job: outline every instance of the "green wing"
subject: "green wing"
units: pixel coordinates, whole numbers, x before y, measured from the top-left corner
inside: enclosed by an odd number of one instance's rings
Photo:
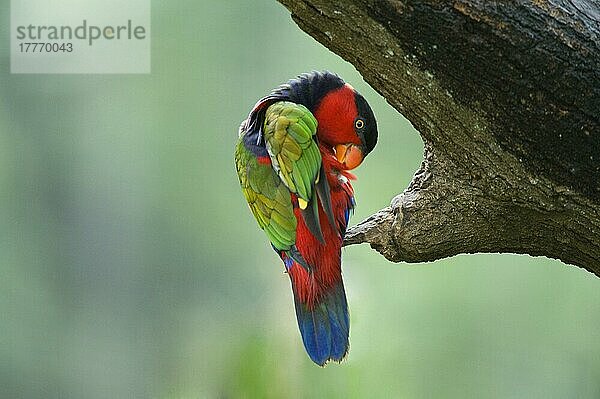
[[[315,190],[320,192],[326,186],[326,211],[329,217],[331,210],[328,189],[321,162],[321,156],[314,137],[318,123],[311,112],[304,106],[290,102],[282,101],[272,104],[267,108],[262,132],[267,152],[259,161],[256,154],[260,154],[258,147],[250,144],[251,150],[244,143],[244,136],[247,132],[243,131],[236,149],[236,165],[243,193],[260,227],[264,229],[271,242],[276,249],[285,251],[297,261],[303,263],[299,254],[294,250],[297,223],[292,203],[290,192],[296,195],[306,224],[316,237],[323,241],[318,215],[318,202]]]
[[[279,250],[288,251],[295,244],[297,221],[294,214],[289,191],[269,164],[259,163],[256,157],[245,146],[241,138],[236,148],[236,166],[242,190],[251,210],[259,225],[266,233],[273,246]]]
[[[298,196],[300,207],[304,210],[313,197],[314,185],[317,180],[321,165],[321,157],[317,143],[313,138],[316,132],[317,121],[309,110],[302,105],[285,101],[281,101],[270,106],[266,111],[264,127],[264,136],[273,167],[289,190]]]

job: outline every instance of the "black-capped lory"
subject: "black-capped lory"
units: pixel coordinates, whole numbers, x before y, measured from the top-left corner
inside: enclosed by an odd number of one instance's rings
[[[282,260],[291,281],[298,324],[306,351],[315,363],[322,366],[329,361],[341,361],[347,353],[349,344],[349,321],[346,297],[341,274],[341,249],[350,214],[355,206],[354,193],[350,181],[356,177],[348,171],[358,166],[376,145],[378,134],[376,120],[370,107],[362,95],[335,74],[326,71],[306,73],[280,86],[258,101],[239,128],[239,139],[235,152],[235,162],[243,193],[259,225],[265,232],[273,248]]]

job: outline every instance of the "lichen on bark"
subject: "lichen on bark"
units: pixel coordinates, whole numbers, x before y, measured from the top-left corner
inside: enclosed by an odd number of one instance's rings
[[[391,261],[423,262],[463,253],[490,252],[509,252],[551,257],[582,267],[600,277],[600,67],[600,5],[592,0],[574,2],[559,0],[527,3],[474,0],[438,1],[348,0],[333,2],[322,0],[278,0],[289,9],[295,22],[311,36],[354,65],[367,81],[416,127],[423,139],[425,148],[423,161],[410,184],[387,207],[348,230],[345,245],[367,242]]]

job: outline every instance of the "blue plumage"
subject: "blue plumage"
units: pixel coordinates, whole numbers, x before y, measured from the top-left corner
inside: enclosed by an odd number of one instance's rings
[[[347,353],[349,345],[349,321],[346,297],[341,281],[334,287],[316,304],[312,310],[295,298],[296,312],[298,324],[306,351],[314,362],[322,366],[329,360],[341,361]]]

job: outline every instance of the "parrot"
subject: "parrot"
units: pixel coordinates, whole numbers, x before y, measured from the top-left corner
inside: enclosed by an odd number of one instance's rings
[[[243,194],[259,226],[266,234],[275,252],[281,259],[291,282],[298,326],[306,352],[314,363],[322,367],[330,361],[341,362],[346,356],[349,346],[349,323],[348,306],[341,273],[341,249],[350,216],[355,206],[354,192],[350,181],[357,178],[349,171],[359,166],[376,145],[378,137],[377,123],[371,108],[363,96],[336,74],[328,71],[314,71],[302,74],[279,86],[257,102],[239,128],[239,136],[235,149],[235,164]]]

